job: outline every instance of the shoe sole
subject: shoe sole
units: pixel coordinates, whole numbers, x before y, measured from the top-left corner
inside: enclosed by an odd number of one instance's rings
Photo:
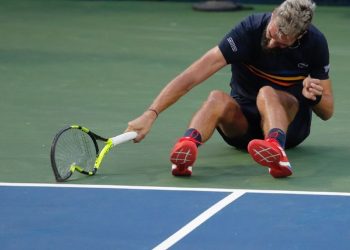
[[[281,156],[279,151],[269,146],[270,143],[266,142],[262,140],[252,140],[248,145],[248,152],[257,163],[263,166],[270,167],[269,172],[273,177],[278,178],[286,177],[292,175],[292,172],[289,166],[282,166],[290,163],[282,162],[281,161]]]
[[[183,142],[181,146],[172,152],[171,156],[170,157],[170,161],[174,164],[179,167],[185,167],[192,166],[196,158],[197,154],[196,150],[197,149],[193,150],[195,144],[192,142]]]

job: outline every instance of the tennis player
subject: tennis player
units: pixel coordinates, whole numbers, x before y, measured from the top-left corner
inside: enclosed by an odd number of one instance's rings
[[[213,90],[193,117],[187,130],[174,146],[171,152],[172,172],[173,176],[190,176],[197,156],[197,148],[211,137],[215,130],[219,132],[225,142],[234,147],[247,150],[255,161],[268,169],[273,177],[278,178],[290,176],[293,170],[285,152],[285,148],[292,148],[303,142],[309,135],[313,111],[321,120],[328,120],[333,116],[334,104],[331,81],[329,77],[329,53],[326,37],[311,23],[316,5],[310,0],[286,0],[271,13],[253,14],[242,21],[225,36],[218,45],[211,49],[166,85],[150,106],[141,116],[128,123],[127,131],[133,130],[139,133],[134,142],[140,142],[150,130],[157,116],[193,88],[227,65],[231,65],[232,75],[230,83],[231,89],[229,94],[219,90]]]

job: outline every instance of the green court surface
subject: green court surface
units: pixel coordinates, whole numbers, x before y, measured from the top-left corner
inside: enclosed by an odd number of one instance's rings
[[[83,125],[104,136],[113,136],[123,132],[129,121],[142,113],[166,83],[206,51],[217,44],[225,34],[240,20],[253,12],[271,11],[274,5],[255,5],[254,10],[222,13],[193,12],[190,3],[162,2],[26,0],[1,0],[0,5],[0,79],[1,98],[0,102],[1,128],[0,159],[0,182],[55,183],[51,169],[49,155],[52,139],[58,130],[69,124]],[[295,171],[291,178],[280,180],[273,179],[264,168],[257,165],[248,154],[236,150],[226,145],[216,133],[200,150],[192,178],[174,178],[170,173],[169,152],[174,142],[181,136],[193,114],[212,89],[228,90],[230,75],[229,66],[220,72],[186,96],[160,116],[147,138],[140,144],[127,143],[111,151],[96,176],[88,177],[77,174],[67,183],[159,186],[229,188],[267,189],[350,192],[350,134],[348,130],[350,122],[350,86],[348,79],[350,64],[350,7],[329,7],[319,6],[317,10],[314,22],[327,36],[331,54],[331,77],[333,81],[337,112],[331,120],[324,122],[315,117],[311,136],[300,146],[287,152]]]

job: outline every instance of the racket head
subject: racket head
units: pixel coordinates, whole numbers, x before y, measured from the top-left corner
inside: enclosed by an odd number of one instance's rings
[[[77,125],[73,125],[60,130],[56,135],[52,143],[50,156],[51,160],[51,164],[56,181],[61,182],[65,181],[70,178],[74,171],[76,170],[84,174],[92,175],[97,171],[94,167],[96,159],[99,153],[99,148],[96,139],[105,141],[106,139],[96,135],[84,127]]]

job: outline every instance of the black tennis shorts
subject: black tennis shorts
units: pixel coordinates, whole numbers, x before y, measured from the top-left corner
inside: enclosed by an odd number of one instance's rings
[[[249,142],[254,139],[264,139],[264,135],[262,130],[261,121],[261,117],[255,102],[252,102],[243,98],[233,97],[239,104],[243,113],[248,121],[249,126],[246,134],[240,137],[230,138],[224,135],[220,128],[216,128],[226,143],[239,149],[246,149]],[[289,126],[286,137],[286,148],[291,148],[296,146],[305,140],[309,136],[312,117],[312,110],[307,104],[300,102],[298,111],[295,118]]]

